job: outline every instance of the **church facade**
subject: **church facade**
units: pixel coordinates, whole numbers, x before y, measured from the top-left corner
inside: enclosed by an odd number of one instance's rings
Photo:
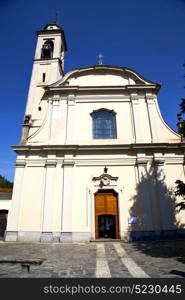
[[[160,89],[160,85],[148,80],[132,69],[115,66],[105,65],[100,61],[98,65],[75,69],[64,75],[64,58],[67,46],[63,29],[56,24],[49,24],[36,33],[38,37],[20,144],[13,147],[17,155],[13,194],[11,206],[9,212],[6,233],[6,241],[44,241],[48,242],[85,241],[101,239],[141,240],[166,238],[184,235],[185,215],[183,211],[177,212],[174,205],[179,201],[173,193],[174,184],[177,179],[184,180],[184,145],[181,140],[181,136],[169,127],[162,118],[158,104],[157,95]]]

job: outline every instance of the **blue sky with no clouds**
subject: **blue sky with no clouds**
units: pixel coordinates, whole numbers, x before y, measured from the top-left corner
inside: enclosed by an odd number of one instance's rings
[[[59,23],[64,28],[68,46],[68,51],[65,58],[65,72],[78,67],[82,67],[97,64],[97,54],[102,53],[106,64],[133,68],[149,80],[163,84],[158,97],[160,108],[165,121],[174,129],[176,129],[178,107],[181,97],[185,96],[184,85],[185,85],[184,72],[182,65],[185,59],[185,0],[116,0],[112,1],[102,0],[51,0],[34,0],[30,1],[20,0],[0,0],[1,56],[0,81],[1,85],[0,102],[0,139],[1,143],[0,152],[0,174],[12,180],[14,175],[14,164],[16,156],[10,146],[18,144],[21,133],[21,126],[24,113],[36,42],[35,31],[43,28],[45,24],[55,21],[55,11],[59,10]]]

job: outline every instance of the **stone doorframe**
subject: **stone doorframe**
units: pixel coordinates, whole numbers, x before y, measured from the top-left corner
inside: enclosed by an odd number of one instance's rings
[[[117,191],[116,193],[114,189],[107,189],[107,193],[106,190],[99,189],[97,193],[94,194],[95,213],[95,236],[97,240],[97,234],[99,237],[99,225],[97,223],[100,216],[112,215],[114,217],[115,225],[116,235],[115,239],[120,239],[119,222],[119,215],[118,200],[118,196]],[[105,195],[109,195],[111,198],[110,194],[111,195],[115,197],[116,205],[116,215],[111,211],[107,212],[107,214],[104,210],[101,214],[97,213],[96,208],[96,202],[98,195],[102,195],[101,194]],[[96,230],[97,229],[96,226],[98,226],[98,234]],[[112,204],[113,206],[113,201]],[[115,208],[114,209],[115,211]]]
[[[91,207],[90,211],[91,211],[90,217],[91,223],[90,222],[91,232],[91,240],[95,240],[95,194],[100,190],[106,192],[106,190],[112,190],[117,193],[118,211],[118,218],[119,234],[121,239],[121,233],[122,223],[120,209],[120,201],[122,197],[123,191],[123,187],[121,190],[121,188],[109,186],[110,187],[99,188],[101,187],[93,187],[90,191],[90,201]]]
[[[123,186],[120,186],[118,182],[118,177],[113,177],[105,172],[109,169],[105,168],[104,169],[104,174],[98,177],[93,177],[89,187],[87,187],[88,191],[89,214],[88,214],[90,233],[90,238],[91,240],[95,240],[95,194],[100,190],[105,192],[108,190],[112,190],[117,194],[118,208],[118,222],[120,238],[122,238],[121,234],[123,230],[121,230],[123,227],[121,215],[120,206],[120,202],[123,197]],[[107,185],[107,182],[106,177],[110,180]]]

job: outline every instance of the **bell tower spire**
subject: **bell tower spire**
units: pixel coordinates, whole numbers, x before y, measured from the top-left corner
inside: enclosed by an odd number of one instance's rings
[[[43,86],[51,84],[59,80],[64,74],[64,55],[67,50],[67,46],[64,31],[62,27],[55,23],[50,23],[45,26],[42,30],[37,30],[37,42],[34,60],[33,61],[33,66],[28,95],[26,110],[26,115],[31,115],[34,113],[34,109],[37,105],[43,95],[44,91]]]

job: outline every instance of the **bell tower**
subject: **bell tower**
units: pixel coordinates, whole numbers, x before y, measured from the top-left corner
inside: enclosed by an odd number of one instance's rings
[[[67,46],[64,31],[59,25],[55,23],[51,23],[46,25],[42,30],[37,31],[37,42],[31,77],[28,95],[25,115],[33,119],[37,109],[37,107],[44,93],[43,87],[47,85],[51,84],[59,80],[64,74],[64,55],[67,50]]]

